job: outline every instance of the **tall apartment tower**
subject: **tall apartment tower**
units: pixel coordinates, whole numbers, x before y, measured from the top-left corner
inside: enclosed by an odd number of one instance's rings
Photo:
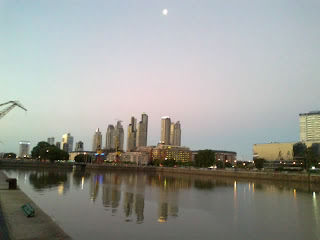
[[[137,120],[132,115],[131,119],[131,123],[128,126],[127,144],[127,152],[131,152],[135,150],[136,148],[136,139],[137,133],[136,124]]]
[[[107,151],[108,150],[115,149],[115,138],[116,134],[114,126],[111,124],[109,124],[107,129],[106,136],[106,143],[105,147]]]
[[[47,140],[47,141],[50,145],[54,145],[55,139],[54,137],[49,137]]]
[[[75,147],[75,151],[84,151],[84,146],[83,148],[84,145],[82,141],[78,141],[80,142],[76,142]]]
[[[141,120],[138,125],[137,132],[137,146],[147,146],[147,142],[148,124],[148,115],[146,113],[142,113]]]
[[[92,147],[92,151],[96,152],[97,150],[102,148],[102,135],[98,128],[94,134],[93,138]]]
[[[171,122],[170,129],[170,144],[173,145],[175,144],[173,144],[174,140],[174,134],[175,130],[174,132],[175,124],[174,122]]]
[[[320,111],[312,111],[308,113],[303,113],[299,114],[300,122],[300,141],[320,141]]]
[[[61,149],[61,142],[56,142],[55,145],[57,148]]]
[[[29,155],[29,150],[30,142],[28,141],[20,141],[19,148],[19,153],[18,157],[21,158],[28,157]]]
[[[171,125],[171,121],[170,117],[166,116],[164,117],[162,117],[161,124],[161,143],[166,145],[170,145],[170,133]]]
[[[62,135],[61,149],[67,152],[72,152],[73,148],[73,138],[70,133],[69,133]]]
[[[173,125],[173,129],[171,128],[172,132],[173,130],[172,136],[173,136],[172,138],[171,145],[176,146],[181,146],[181,126],[180,121],[178,121]]]
[[[124,131],[123,127],[121,123],[123,121],[117,121],[117,124],[115,130],[115,148],[121,151],[125,150],[124,149]]]

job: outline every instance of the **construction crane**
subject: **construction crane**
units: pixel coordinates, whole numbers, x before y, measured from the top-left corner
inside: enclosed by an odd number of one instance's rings
[[[27,111],[27,110],[20,102],[16,101],[11,101],[4,103],[0,104],[0,107],[6,105],[10,104],[9,106],[2,110],[0,110],[0,119],[1,119],[15,107],[19,107],[24,110]]]

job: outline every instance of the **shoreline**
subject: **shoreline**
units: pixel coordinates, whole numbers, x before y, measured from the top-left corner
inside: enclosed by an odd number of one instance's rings
[[[0,203],[4,220],[9,234],[9,239],[13,240],[32,239],[42,239],[55,240],[53,239],[67,240],[71,239],[58,225],[23,192],[19,187],[15,190],[8,190],[8,184],[5,180],[8,178],[4,172],[0,169]],[[26,203],[30,203],[35,210],[35,216],[29,218],[25,216],[20,207]]]
[[[235,169],[229,170],[210,170],[206,169],[186,168],[157,167],[151,166],[124,166],[120,165],[98,164],[87,164],[84,169],[103,170],[114,170],[144,172],[168,173],[187,174],[218,177],[225,177],[235,179],[254,179],[258,180],[283,181],[297,182],[308,183],[320,183],[320,175],[315,174],[301,173],[283,173],[275,172],[253,171],[248,171],[240,170],[236,171]],[[73,169],[74,164],[64,163],[56,163],[34,162],[12,161],[0,161],[0,168],[20,168],[59,169]]]

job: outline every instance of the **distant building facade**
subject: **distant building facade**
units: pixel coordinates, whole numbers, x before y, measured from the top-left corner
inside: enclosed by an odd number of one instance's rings
[[[149,162],[153,161],[152,160],[152,156],[153,148],[154,150],[155,146],[139,146],[136,148],[136,152],[143,152],[148,154]]]
[[[61,142],[56,142],[55,145],[57,148],[61,149]]]
[[[233,164],[235,164],[237,159],[237,153],[232,151],[215,150],[212,150],[215,152],[215,156],[216,162],[218,161],[229,162]]]
[[[55,141],[55,138],[53,137],[49,137],[47,140],[47,141],[50,145],[54,145]]]
[[[70,133],[69,133],[62,135],[61,149],[69,153],[70,152],[72,152],[73,148],[73,140],[74,140]]]
[[[75,160],[75,157],[81,154],[87,155],[87,156],[91,156],[92,158],[90,159],[93,159],[95,155],[95,152],[91,151],[72,151],[74,152],[70,152],[69,155],[69,160]],[[85,163],[86,161],[86,157],[85,158]],[[89,160],[89,157],[88,158]]]
[[[106,136],[106,144],[105,146],[106,150],[110,150],[115,149],[115,144],[116,132],[114,126],[111,124],[109,124],[107,129]]]
[[[82,141],[78,141],[80,142],[76,142],[75,147],[75,152],[80,151],[84,151],[84,145]]]
[[[30,143],[29,141],[20,141],[19,148],[19,152],[18,157],[21,158],[29,157],[29,153]]]
[[[175,122],[177,123],[172,123],[171,131],[172,139],[170,139],[170,144],[174,146],[181,146],[181,126],[180,121]]]
[[[94,134],[93,138],[92,147],[92,151],[96,152],[98,150],[102,148],[102,135],[99,129],[99,127]]]
[[[135,150],[136,148],[136,141],[137,133],[136,124],[137,120],[132,115],[130,124],[128,125],[127,142],[127,152],[131,152]]]
[[[253,147],[253,159],[261,158],[266,160],[267,161],[292,161],[295,159],[294,152],[294,145],[298,143],[296,142],[284,142],[282,143],[277,142],[273,143],[259,144],[254,144]],[[306,145],[306,147],[311,147],[315,144],[320,144],[320,141],[310,141],[306,142],[299,142]]]
[[[312,111],[308,113],[303,113],[299,114],[300,122],[300,141],[320,141],[320,111]]]
[[[122,153],[119,157],[118,159],[117,154],[118,153],[109,153],[107,157],[107,161],[113,161],[117,160],[121,162],[130,162],[141,165],[147,165],[149,162],[149,157],[148,153],[142,152],[125,152],[127,153]]]
[[[152,160],[172,160],[179,161],[183,162],[192,161],[192,153],[189,148],[186,147],[174,146],[162,144],[158,144],[158,146],[152,149]]]
[[[161,138],[160,143],[166,145],[170,145],[170,135],[171,125],[171,121],[170,117],[166,116],[164,117],[162,117],[161,124]]]
[[[137,147],[142,146],[147,146],[147,142],[148,126],[148,115],[146,113],[142,113],[141,120],[138,125],[137,130]]]
[[[117,121],[117,124],[115,130],[115,148],[119,150],[119,151],[123,151],[124,149],[124,131],[123,127],[121,123],[123,121]]]

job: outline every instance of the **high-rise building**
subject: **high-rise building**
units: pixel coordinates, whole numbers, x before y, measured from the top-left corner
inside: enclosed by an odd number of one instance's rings
[[[124,149],[124,131],[123,127],[121,123],[123,121],[117,121],[117,123],[115,131],[115,148],[118,150],[123,151]]]
[[[312,111],[308,113],[303,113],[299,114],[300,122],[300,141],[320,141],[320,111]]]
[[[173,125],[173,129],[172,126],[171,124],[172,137],[171,144],[171,145],[176,146],[181,146],[181,126],[180,121],[178,121]]]
[[[83,142],[81,141],[77,142],[76,141],[75,147],[75,151],[84,151]]]
[[[49,137],[47,140],[47,141],[50,145],[54,145],[55,138],[53,137]]]
[[[136,124],[137,120],[132,115],[131,119],[131,123],[128,126],[127,144],[127,152],[130,152],[135,150],[136,148],[136,139],[137,133]]]
[[[56,142],[55,145],[57,148],[61,149],[61,142]]]
[[[170,135],[171,121],[170,117],[166,116],[164,117],[162,117],[161,126],[161,143],[166,145],[170,145]]]
[[[137,146],[147,146],[147,142],[148,124],[148,115],[146,113],[142,113],[141,120],[138,125],[137,132]]]
[[[98,128],[94,134],[93,139],[92,147],[92,151],[96,152],[97,150],[102,148],[102,135]]]
[[[19,153],[18,157],[21,158],[28,157],[29,155],[29,150],[30,142],[28,141],[20,141],[19,148]]]
[[[107,129],[106,136],[106,147],[105,145],[106,150],[116,149],[115,148],[115,138],[116,134],[114,126],[110,124]]]
[[[72,152],[73,148],[73,138],[70,133],[69,133],[62,135],[61,149],[65,151],[67,150],[67,152]]]
[[[173,122],[171,122],[170,129],[170,144],[173,145],[174,137],[174,131],[175,123]]]
[[[69,150],[69,144],[65,142],[63,143],[62,144],[62,148],[61,149],[66,152],[70,151]]]

